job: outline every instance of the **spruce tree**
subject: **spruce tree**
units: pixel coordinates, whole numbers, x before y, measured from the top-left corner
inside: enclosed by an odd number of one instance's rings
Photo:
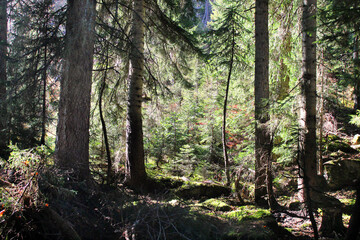
[[[7,101],[7,19],[7,0],[0,0],[0,158],[7,158],[7,146],[9,142],[8,133],[8,124]]]
[[[56,164],[59,168],[70,171],[76,179],[85,180],[90,177],[89,162],[89,128],[91,87],[92,81],[93,56],[95,36],[95,22],[96,12],[95,8],[96,2],[93,0],[88,1],[78,0],[69,0],[68,5],[66,25],[66,39],[63,70],[61,82],[61,87],[59,111],[59,116],[57,128],[57,137],[55,153]]]

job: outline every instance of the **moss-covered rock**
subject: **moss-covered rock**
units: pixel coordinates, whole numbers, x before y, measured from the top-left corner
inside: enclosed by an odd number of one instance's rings
[[[233,208],[230,205],[219,199],[211,198],[202,203],[205,206],[209,208],[213,209],[217,211],[229,211]]]
[[[231,219],[240,222],[247,219],[263,219],[263,218],[271,216],[271,214],[269,210],[268,209],[258,208],[256,206],[250,205],[246,205],[238,208],[237,210],[226,213],[223,214],[222,217]]]
[[[336,141],[329,142],[328,145],[327,150],[330,152],[336,152],[340,151],[346,153],[352,154],[353,153],[357,153],[358,151],[350,146],[350,145],[340,140],[336,140]]]
[[[346,160],[335,160],[327,162],[324,165],[328,178],[329,187],[333,189],[340,189],[344,187],[352,186],[354,182],[354,180],[359,179],[360,179],[360,160],[356,159],[358,160],[344,159]]]
[[[231,191],[231,189],[230,188],[216,183],[208,182],[186,182],[186,183],[175,191],[175,194],[180,197],[186,199],[196,199],[209,198],[213,198],[230,195]]]

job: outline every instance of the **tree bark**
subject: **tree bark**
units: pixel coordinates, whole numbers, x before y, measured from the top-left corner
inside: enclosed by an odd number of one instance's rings
[[[66,40],[64,62],[61,85],[59,112],[59,116],[57,128],[57,137],[55,153],[55,160],[58,167],[66,170],[73,171],[74,175],[80,180],[86,179],[90,176],[89,171],[89,128],[90,106],[93,61],[93,57],[95,34],[95,20],[96,12],[95,8],[96,0],[68,0],[68,7],[66,29]]]
[[[46,98],[47,80],[47,47],[45,44],[44,51],[44,64],[43,77],[42,102],[42,131],[40,143],[41,145],[45,145],[46,129],[46,122],[47,118],[46,111]]]
[[[359,52],[358,47],[359,49],[358,42],[358,37],[356,37],[354,41],[354,50],[353,54],[354,70],[354,76],[355,80],[354,87],[353,95],[354,101],[354,110],[360,110],[360,84],[359,80],[360,74],[360,69]]]
[[[349,226],[346,235],[345,240],[350,240],[357,239],[358,234],[359,236],[360,226],[360,190],[359,179],[357,183],[358,184],[356,194],[356,200],[354,205],[354,209],[352,215],[350,219]]]
[[[9,142],[8,128],[7,98],[7,56],[7,0],[0,0],[0,157],[4,158],[8,157],[7,147]]]
[[[255,98],[255,118],[256,122],[255,131],[255,155],[256,159],[255,166],[255,201],[258,205],[267,206],[266,193],[267,195],[266,176],[266,172],[267,158],[271,156],[270,141],[270,135],[268,127],[268,121],[270,120],[269,113],[269,43],[268,20],[268,0],[256,0],[255,21]]]
[[[301,176],[305,176],[308,180],[309,186],[312,190],[316,183],[317,170],[316,165],[317,160],[316,125],[316,65],[317,67],[316,58],[316,16],[317,0],[304,0],[302,22],[302,58],[303,56],[302,70],[300,104],[300,117],[299,121],[300,131],[300,137],[299,141],[300,147],[300,166]],[[303,189],[303,177],[299,178],[299,189]],[[304,200],[306,196],[305,191],[300,191],[300,196],[301,200]]]
[[[109,51],[107,47],[106,58],[106,60],[104,76],[102,80],[102,83],[100,88],[99,99],[99,111],[102,128],[106,152],[107,160],[107,184],[110,184],[112,181],[112,175],[113,177],[112,170],[112,163],[110,150],[107,131],[106,124],[103,112],[102,104],[103,95],[105,88],[107,76],[109,56]]]
[[[303,0],[302,25],[302,68],[301,85],[299,123],[300,132],[299,133],[299,165],[300,170],[299,187],[300,191],[299,196],[301,201],[305,202],[308,210],[314,233],[314,238],[318,240],[318,232],[316,223],[313,214],[313,206],[311,198],[313,193],[316,182],[317,170],[316,166],[317,160],[316,156],[317,152],[316,133],[316,65],[316,20],[317,0]]]
[[[145,169],[144,156],[143,134],[142,125],[142,99],[143,85],[144,63],[144,10],[144,0],[133,1],[133,15],[130,40],[131,38],[130,60],[129,73],[128,96],[127,116],[126,147],[126,182],[131,186],[137,188],[141,187],[145,182],[147,177]]]

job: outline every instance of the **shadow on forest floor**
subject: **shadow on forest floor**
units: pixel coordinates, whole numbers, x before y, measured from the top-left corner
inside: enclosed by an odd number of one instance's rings
[[[83,183],[71,183],[52,181],[54,172],[43,172],[39,182],[39,194],[45,202],[34,204],[30,203],[26,206],[24,202],[18,211],[5,213],[7,216],[6,221],[2,221],[1,231],[1,239],[151,239],[247,239],[291,239],[291,234],[286,230],[278,226],[274,218],[268,210],[259,208],[252,205],[238,206],[227,196],[220,196],[205,201],[187,198],[186,200],[178,197],[172,189],[160,188],[158,193],[137,193],[120,185],[115,187],[97,186],[89,187]],[[213,183],[196,183],[196,189],[206,185],[208,190]],[[165,179],[167,185],[169,180]]]
[[[56,171],[49,170],[39,173],[39,178],[23,180],[20,184],[14,185],[0,186],[0,192],[8,196],[17,205],[12,210],[3,204],[0,214],[0,223],[1,239],[123,239],[127,240],[144,239],[191,239],[195,240],[218,239],[245,239],[310,239],[312,233],[308,219],[285,216],[281,214],[272,214],[269,210],[256,207],[251,204],[240,206],[237,201],[233,199],[230,191],[211,181],[197,182],[186,182],[178,179],[166,178],[159,178],[152,192],[137,193],[121,184],[112,187],[80,182],[66,182],[66,176],[57,175]],[[336,126],[336,131],[341,139],[349,140],[353,135],[360,133],[360,128],[349,123],[350,114],[355,114],[353,110],[337,106],[333,106],[327,121]],[[353,204],[354,192],[348,191],[331,193],[342,200],[349,209]],[[289,196],[282,204],[288,207],[292,200]],[[33,184],[32,192],[25,192],[29,183]],[[5,179],[10,176],[5,172],[1,172],[1,179]],[[301,209],[297,209],[294,214],[301,215]],[[320,223],[320,216],[316,218]]]

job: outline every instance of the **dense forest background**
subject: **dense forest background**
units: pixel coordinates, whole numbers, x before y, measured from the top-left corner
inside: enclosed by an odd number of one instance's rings
[[[97,0],[0,0],[0,221],[1,239],[284,239],[333,238],[356,239],[359,233],[360,185],[360,62],[359,58],[360,2],[349,0],[239,1],[217,0]]]

